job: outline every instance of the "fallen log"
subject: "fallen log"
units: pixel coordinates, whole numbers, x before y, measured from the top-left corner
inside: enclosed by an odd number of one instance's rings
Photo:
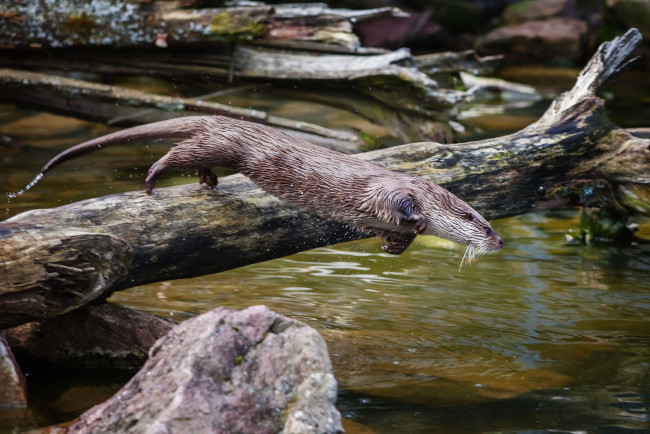
[[[227,77],[229,84],[235,79],[252,79],[268,81],[306,80],[334,86],[346,83],[348,88],[363,92],[393,108],[432,116],[460,102],[471,100],[471,95],[452,89],[439,89],[435,81],[413,67],[414,61],[409,50],[405,48],[390,53],[362,48],[351,27],[353,22],[385,15],[400,16],[404,13],[394,7],[356,11],[329,8],[321,3],[308,7],[302,5],[245,5],[228,8],[177,9],[162,1],[155,1],[148,7],[108,0],[110,7],[104,2],[92,1],[79,4],[74,0],[34,8],[17,2],[0,14],[0,48],[8,48],[0,58],[0,66],[85,71],[109,75],[122,74],[153,75],[188,75],[194,77]],[[23,97],[15,92],[3,96],[9,100],[20,101],[39,94],[23,90]],[[200,46],[200,51],[185,52]],[[135,55],[139,62],[131,61]]]
[[[0,246],[0,328],[59,315],[113,291],[144,283],[216,272],[324,245],[364,237],[341,224],[298,211],[267,195],[239,174],[223,179],[215,191],[194,184],[160,189],[151,197],[139,191],[88,200],[53,209],[26,212],[0,223],[2,242]],[[385,168],[417,174],[444,186],[468,202],[487,218],[503,218],[544,208],[582,205],[605,208],[623,218],[633,214],[649,215],[650,157],[649,140],[634,136],[616,126],[606,116],[603,100],[594,95],[626,66],[625,59],[642,38],[633,28],[622,36],[602,45],[579,77],[573,89],[557,98],[539,121],[514,134],[493,139],[454,145],[444,145],[430,142],[416,143],[359,155]]]
[[[478,59],[474,52],[448,53],[415,57],[405,48],[390,52],[362,47],[353,31],[354,23],[386,16],[401,17],[406,15],[397,8],[355,10],[330,8],[324,4],[286,4],[270,6],[262,3],[235,3],[232,7],[191,9],[179,8],[177,2],[154,1],[129,4],[112,0],[83,2],[68,0],[61,2],[41,5],[37,8],[16,1],[0,14],[0,65],[6,69],[0,73],[0,83],[4,88],[0,100],[25,103],[62,114],[83,117],[102,122],[119,117],[115,110],[129,111],[133,103],[143,104],[142,99],[132,99],[120,107],[105,101],[108,94],[59,92],[51,87],[44,93],[42,80],[19,70],[56,71],[67,76],[72,72],[90,72],[109,82],[122,75],[172,77],[189,81],[249,82],[293,86],[298,79],[301,85],[300,99],[310,99],[310,93],[303,90],[311,86],[321,89],[325,86],[334,91],[343,87],[348,95],[341,104],[335,99],[333,105],[347,109],[389,129],[392,135],[406,141],[434,140],[451,142],[455,138],[447,120],[451,116],[450,109],[459,103],[471,101],[473,95],[459,90],[439,88],[430,75],[462,69],[475,71],[493,67],[497,58]],[[171,110],[182,116],[185,109],[212,112],[224,110],[202,104],[182,103],[167,97],[157,96],[149,101],[159,110]],[[370,107],[357,107],[354,95],[368,98]],[[138,122],[150,122],[164,118],[165,113],[157,113],[158,118],[143,118]]]
[[[307,7],[303,4],[286,4],[274,6],[259,3],[242,2],[231,7],[190,9],[181,8],[178,2],[155,0],[149,2],[125,3],[118,0],[96,1],[65,0],[51,3],[11,2],[0,13],[0,47],[19,48],[52,47],[137,47],[211,45],[238,42],[257,42],[301,49],[312,48],[335,51],[356,51],[359,47],[359,40],[352,30],[352,23],[385,16],[406,16],[399,8],[386,7],[374,9],[356,10],[331,8],[321,3],[315,3]]]
[[[149,348],[160,338],[173,328],[173,323],[148,314],[111,303],[88,304],[69,313],[37,323],[26,324],[2,331],[14,354],[22,366],[27,366],[31,369],[59,367],[66,368],[131,368],[140,367],[146,361]]]
[[[120,114],[123,120],[129,121],[129,113],[134,116],[144,108],[149,108],[191,114],[201,113],[220,114],[249,120],[292,131],[318,143],[325,143],[337,150],[355,150],[361,141],[354,133],[338,130],[334,130],[317,125],[272,115],[266,112],[249,108],[244,108],[207,101],[200,98],[188,98],[159,95],[119,86],[94,83],[48,74],[6,68],[0,70],[0,83],[3,87],[3,99],[38,106],[54,112],[102,122],[114,119]]]
[[[361,115],[378,124],[386,123],[376,113],[378,100],[382,109],[390,113],[390,117],[414,117],[410,123],[432,123],[432,119],[444,119],[455,104],[471,101],[472,95],[466,92],[438,87],[436,82],[423,72],[410,67],[413,57],[408,49],[373,55],[294,53],[263,47],[233,46],[205,53],[189,53],[167,50],[152,52],[133,52],[97,50],[54,51],[47,54],[21,51],[4,53],[0,58],[0,83],[5,89],[0,98],[10,102],[25,103],[58,113],[87,118],[102,122],[117,116],[118,111],[138,106],[176,112],[184,110],[208,113],[229,113],[239,116],[260,117],[263,113],[249,114],[256,111],[220,104],[204,102],[191,98],[178,98],[148,94],[128,89],[53,75],[26,71],[17,68],[28,68],[91,72],[108,77],[123,75],[144,76],[183,77],[189,81],[199,80],[212,83],[219,79],[239,82],[243,80],[254,83],[295,84],[299,79],[302,89],[311,86],[346,89],[348,93],[343,99],[349,101],[353,95],[363,95],[372,101],[372,110],[360,111]],[[438,130],[442,127],[435,126],[433,134],[417,136],[416,140],[440,138]],[[350,101],[345,108],[353,112],[358,112],[355,101]],[[138,63],[124,60],[137,55]],[[394,135],[399,136],[402,129],[393,127]],[[302,93],[300,99],[309,99],[311,95]],[[115,102],[108,100],[113,94]],[[332,105],[341,105],[335,100]]]

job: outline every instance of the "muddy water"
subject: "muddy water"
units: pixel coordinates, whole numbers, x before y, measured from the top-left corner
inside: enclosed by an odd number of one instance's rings
[[[340,392],[338,404],[348,433],[407,433],[530,432],[571,431],[594,432],[647,432],[650,420],[650,244],[642,242],[628,247],[599,246],[569,246],[564,237],[578,229],[577,211],[569,210],[531,214],[492,222],[505,241],[504,250],[459,271],[462,249],[444,241],[421,237],[399,258],[381,253],[379,240],[370,239],[323,248],[214,275],[141,286],[117,293],[110,300],[179,322],[219,306],[235,308],[263,304],[280,313],[305,322],[319,330],[328,341]],[[147,166],[166,150],[166,143],[151,143],[145,146],[110,149],[62,166],[26,194],[0,206],[1,219],[29,209],[55,206],[90,197],[141,188]],[[4,105],[0,107],[0,134],[9,134],[31,146],[26,149],[0,149],[0,191],[15,191],[28,182],[48,158],[70,145],[113,130],[104,126]],[[106,398],[133,373],[28,372],[32,406],[27,414],[0,410],[0,429],[35,427],[71,419],[88,406]],[[615,121],[631,126],[650,126],[643,93],[634,95],[622,86],[609,95]],[[547,102],[522,110],[476,119],[477,135],[495,135],[518,128],[535,119]],[[286,116],[318,116],[339,127],[356,121],[346,113],[318,106],[275,103],[273,113]],[[165,184],[195,182],[187,174],[166,175]],[[526,77],[543,88],[545,75],[527,71]],[[650,241],[650,225],[641,219],[640,237]],[[561,78],[550,77],[548,87],[554,93]],[[625,103],[615,104],[623,94]]]

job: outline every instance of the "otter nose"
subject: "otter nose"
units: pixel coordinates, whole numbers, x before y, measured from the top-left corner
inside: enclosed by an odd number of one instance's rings
[[[499,237],[497,237],[498,242],[497,240],[498,247],[500,250],[503,246],[503,240]]]

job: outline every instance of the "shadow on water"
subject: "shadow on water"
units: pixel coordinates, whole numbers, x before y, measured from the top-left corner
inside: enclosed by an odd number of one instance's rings
[[[339,394],[338,403],[343,416],[345,432],[354,432],[355,426],[350,420],[356,421],[377,433],[405,432],[412,433],[529,433],[533,434],[554,433],[647,433],[650,399],[650,395],[638,393],[620,393],[605,391],[598,393],[572,393],[567,390],[547,391],[511,399],[457,406],[412,404],[345,391]]]

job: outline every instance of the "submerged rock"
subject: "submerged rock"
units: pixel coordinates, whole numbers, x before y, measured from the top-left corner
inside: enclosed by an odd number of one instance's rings
[[[44,364],[48,366],[93,368],[102,367],[139,367],[146,361],[149,348],[172,328],[174,324],[145,313],[110,303],[104,303],[99,305],[88,305],[65,314],[37,323],[30,323],[9,329],[4,332],[14,352],[21,362],[29,365]]]
[[[0,332],[0,406],[26,406],[27,402],[26,397],[26,386],[24,376],[14,357],[4,336]]]
[[[239,312],[220,308],[187,321],[176,327],[151,348],[149,359],[141,370],[110,400],[87,411],[68,431],[72,433],[117,432],[141,433],[184,432],[238,432],[331,433],[342,432],[340,415],[334,406],[336,395],[336,384],[324,339],[313,329],[297,321],[280,316],[264,306],[255,306]]]
[[[512,56],[533,60],[544,60],[553,63],[566,63],[571,64],[580,60],[584,53],[585,39],[589,30],[586,22],[570,18],[558,17],[546,20],[530,21],[519,24],[497,28],[480,38],[478,42],[478,50],[484,54],[508,53]]]
[[[532,0],[524,0],[509,4],[502,14],[502,18],[505,23],[510,25],[528,21],[541,20],[566,14],[572,7],[573,0],[548,0],[544,1]]]

